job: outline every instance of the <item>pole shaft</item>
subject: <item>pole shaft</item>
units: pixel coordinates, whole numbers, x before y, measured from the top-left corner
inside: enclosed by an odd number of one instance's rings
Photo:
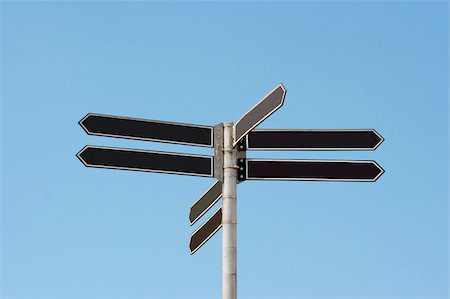
[[[237,193],[236,189],[237,183],[237,150],[233,148],[234,137],[233,134],[233,123],[224,123],[224,168],[222,198],[223,198],[222,215],[222,228],[223,232],[222,253],[222,299],[237,299],[237,212]]]

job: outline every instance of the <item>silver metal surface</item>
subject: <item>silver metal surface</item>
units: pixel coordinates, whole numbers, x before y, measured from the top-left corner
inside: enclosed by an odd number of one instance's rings
[[[223,198],[222,213],[223,245],[222,258],[222,299],[237,299],[237,189],[237,150],[233,146],[233,123],[224,123],[224,174],[222,198]]]
[[[223,146],[224,146],[223,141],[224,128],[222,123],[219,124],[214,126],[214,137],[213,141],[214,145],[214,177],[218,179],[221,182],[223,182],[223,159],[224,155]]]

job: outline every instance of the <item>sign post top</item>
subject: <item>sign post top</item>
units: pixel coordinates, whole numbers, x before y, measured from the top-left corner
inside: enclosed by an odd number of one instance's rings
[[[244,137],[252,130],[263,121],[282,106],[284,102],[286,91],[285,87],[280,83],[276,87],[254,106],[241,117],[235,124],[233,129],[234,131],[234,140],[233,147]]]

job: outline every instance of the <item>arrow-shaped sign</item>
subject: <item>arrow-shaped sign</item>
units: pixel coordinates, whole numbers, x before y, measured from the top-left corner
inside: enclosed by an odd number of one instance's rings
[[[235,139],[233,147],[247,134],[252,130],[259,124],[273,113],[283,105],[284,99],[286,94],[286,90],[282,84],[280,84],[268,94],[253,107],[247,112],[235,123],[234,128],[234,133]]]
[[[80,126],[90,135],[113,137],[142,140],[164,142],[209,147],[213,147],[213,127],[189,124],[169,122],[142,119],[107,115],[89,113],[79,122]]]
[[[192,225],[200,218],[220,199],[222,195],[222,182],[218,181],[208,189],[191,207],[189,216],[190,224]]]
[[[259,180],[293,180],[316,181],[376,181],[385,171],[374,161],[351,161],[329,160],[279,160],[257,159],[249,159],[247,160],[241,159],[239,164],[243,169],[240,175],[240,179]]]
[[[194,253],[206,242],[219,230],[222,225],[222,208],[219,208],[208,220],[191,235],[190,243],[189,247],[192,255]]]
[[[213,157],[209,156],[193,155],[152,151],[94,146],[86,146],[76,155],[86,167],[107,168],[129,170],[154,172],[178,174],[211,177],[213,176]]]
[[[375,150],[384,140],[382,136],[372,129],[359,129],[357,130],[252,130],[246,137],[246,148],[250,150]]]

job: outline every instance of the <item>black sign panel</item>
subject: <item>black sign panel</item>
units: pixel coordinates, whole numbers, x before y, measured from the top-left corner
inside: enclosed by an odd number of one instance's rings
[[[89,167],[106,168],[128,170],[167,173],[213,177],[213,157],[207,156],[181,154],[129,149],[89,146],[85,146],[77,155],[85,166]]]
[[[188,124],[167,122],[132,118],[97,114],[90,114],[86,115],[79,123],[82,128],[90,135],[113,137],[163,142],[183,144],[209,147],[213,147],[213,127]]]
[[[235,140],[233,146],[237,144],[241,139],[259,124],[283,105],[284,99],[286,94],[286,90],[282,84],[280,84],[259,102],[252,108],[247,112],[236,122],[234,126]]]
[[[206,191],[192,206],[190,210],[189,219],[192,226],[203,214],[204,214],[221,198],[222,194],[222,182],[218,181]]]
[[[374,161],[349,161],[327,160],[265,160],[254,159],[246,161],[246,179],[263,180],[293,180],[316,181],[375,181],[383,174],[384,170]]]
[[[189,247],[192,255],[194,253],[205,243],[219,230],[222,225],[222,208],[219,208],[205,223],[194,232],[191,236]]]
[[[254,130],[247,135],[246,144],[247,149],[254,150],[375,150],[384,140],[374,129],[360,130]]]

